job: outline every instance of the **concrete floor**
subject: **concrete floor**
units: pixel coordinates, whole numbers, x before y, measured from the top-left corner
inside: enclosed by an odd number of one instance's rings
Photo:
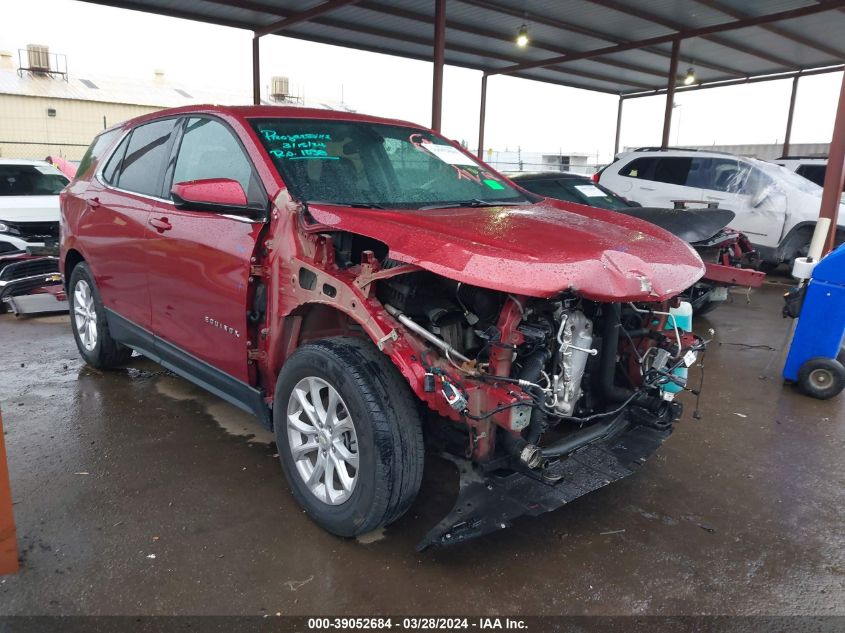
[[[430,457],[422,492],[409,514],[384,532],[355,542],[334,538],[313,525],[296,505],[285,484],[270,435],[237,410],[140,358],[123,371],[101,373],[81,365],[65,315],[27,319],[0,316],[0,390],[23,567],[19,574],[0,579],[0,614],[515,614],[845,614],[845,465],[845,396],[824,403],[801,396],[778,379],[777,356],[788,324],[779,317],[782,286],[767,285],[746,304],[744,292],[697,325],[716,328],[716,340],[707,354],[701,422],[691,420],[692,402],[672,438],[637,474],[542,517],[520,519],[513,528],[455,548],[416,554],[414,544],[449,509],[458,479],[451,464]]]

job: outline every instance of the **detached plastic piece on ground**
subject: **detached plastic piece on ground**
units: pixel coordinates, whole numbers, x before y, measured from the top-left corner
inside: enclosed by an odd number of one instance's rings
[[[845,368],[837,358],[845,337],[845,244],[826,256],[814,268],[801,305],[798,321],[783,371],[783,378],[797,383],[807,395],[823,399],[834,397],[845,388]]]
[[[16,530],[13,516],[11,491],[5,446],[2,418],[2,412],[0,412],[0,575],[14,573],[19,569],[18,552],[16,536]]]
[[[552,471],[554,481],[544,481],[516,471],[499,477],[496,473],[484,476],[468,461],[450,457],[458,466],[460,473],[460,490],[454,506],[450,513],[435,526],[416,547],[419,552],[430,547],[452,545],[509,527],[513,519],[525,515],[534,516],[554,510],[590,492],[630,475],[655,452],[671,433],[671,426],[661,429],[636,424],[610,437],[587,446],[556,463]]]

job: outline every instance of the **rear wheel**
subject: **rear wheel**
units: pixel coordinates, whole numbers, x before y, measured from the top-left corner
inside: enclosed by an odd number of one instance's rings
[[[839,394],[845,387],[845,367],[837,360],[820,357],[808,360],[800,367],[798,378],[798,384],[806,394],[821,399],[829,399]]]
[[[132,355],[132,350],[113,339],[110,334],[104,308],[92,274],[88,266],[83,262],[74,267],[70,277],[68,298],[73,332],[79,351],[86,363],[96,368],[105,369],[115,367],[126,363]]]
[[[281,462],[294,496],[313,520],[325,529],[340,536],[351,537],[379,528],[399,518],[413,502],[421,482],[424,454],[420,416],[409,388],[393,364],[368,341],[347,337],[338,337],[307,344],[299,348],[284,365],[277,382],[273,412],[274,428]]]

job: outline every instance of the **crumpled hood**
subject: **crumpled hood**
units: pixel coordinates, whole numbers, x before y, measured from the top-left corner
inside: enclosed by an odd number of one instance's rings
[[[384,210],[313,204],[307,206],[315,221],[328,227],[377,239],[389,246],[391,259],[414,264],[439,275],[469,284],[505,292],[547,298],[569,288],[588,299],[600,301],[662,301],[683,291],[703,275],[704,267],[699,257],[689,245],[655,225],[611,211],[552,200],[545,200],[534,205],[422,210]]]
[[[60,213],[59,208],[59,195],[26,196],[0,196],[0,221],[4,220],[12,222],[58,222]]]

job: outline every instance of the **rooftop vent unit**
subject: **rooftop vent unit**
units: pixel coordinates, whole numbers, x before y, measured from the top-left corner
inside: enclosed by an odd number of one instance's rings
[[[18,75],[22,77],[26,74],[39,77],[49,76],[54,77],[59,76],[68,81],[66,56],[62,54],[50,53],[48,46],[36,44],[28,44],[26,49],[18,49]]]
[[[36,72],[50,72],[50,65],[49,46],[34,44],[28,44],[26,50],[29,70]]]
[[[290,95],[289,77],[275,76],[271,80],[271,85],[270,96],[272,100],[279,102],[289,101]]]

